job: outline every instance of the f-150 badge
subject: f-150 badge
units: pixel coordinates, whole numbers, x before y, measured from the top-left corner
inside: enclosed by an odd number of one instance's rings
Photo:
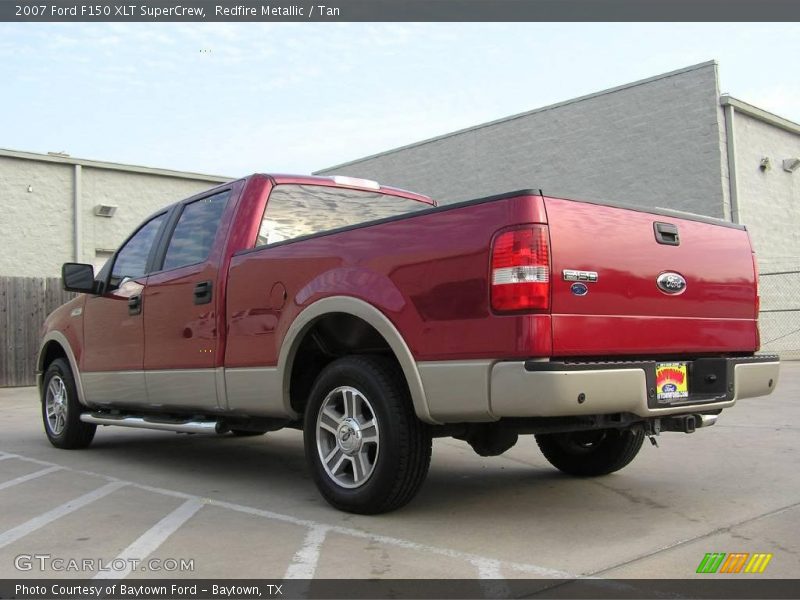
[[[598,278],[597,272],[565,269],[563,271],[563,279],[566,281],[597,282]]]

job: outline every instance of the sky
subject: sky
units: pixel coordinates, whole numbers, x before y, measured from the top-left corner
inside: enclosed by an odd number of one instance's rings
[[[256,171],[306,173],[460,129],[713,59],[719,62],[721,91],[800,123],[800,23],[750,24],[474,23],[101,23],[83,24],[1,23],[0,28],[0,148],[39,152],[66,152],[76,157],[239,177]]]

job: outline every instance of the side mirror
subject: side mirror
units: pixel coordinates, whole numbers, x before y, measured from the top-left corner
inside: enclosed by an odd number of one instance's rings
[[[67,291],[90,294],[95,292],[97,288],[94,278],[94,270],[93,266],[89,264],[73,263],[64,263],[62,267],[62,276],[63,288]]]

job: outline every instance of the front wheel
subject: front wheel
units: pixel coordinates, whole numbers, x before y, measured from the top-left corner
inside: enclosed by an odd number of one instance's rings
[[[374,514],[387,512],[403,506],[414,497],[426,477],[431,457],[431,436],[428,427],[416,418],[402,373],[394,362],[379,356],[351,356],[336,360],[327,366],[318,377],[311,391],[304,419],[304,436],[306,457],[318,488],[325,499],[337,509],[360,514]]]
[[[536,441],[545,458],[555,467],[568,474],[578,476],[597,476],[611,473],[623,468],[633,460],[641,448],[644,437],[644,429],[640,427],[629,429],[611,429],[575,432],[546,434],[535,434]]]
[[[93,439],[96,429],[96,425],[82,422],[80,418],[82,408],[77,396],[77,390],[72,372],[68,362],[64,359],[58,358],[50,364],[43,377],[42,396],[42,413],[44,428],[49,441],[56,447],[64,449],[78,449],[88,447]]]

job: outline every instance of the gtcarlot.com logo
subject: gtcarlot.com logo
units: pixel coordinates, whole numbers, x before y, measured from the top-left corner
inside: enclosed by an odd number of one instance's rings
[[[697,573],[708,574],[723,573],[728,574],[751,573],[763,573],[774,555],[770,553],[706,553],[696,570]]]
[[[30,571],[34,570],[64,572],[110,572],[127,573],[133,571],[169,572],[177,571],[182,572],[191,572],[195,570],[194,559],[174,558],[157,558],[143,559],[118,557],[113,559],[95,558],[67,558],[55,557],[49,554],[20,554],[15,557],[14,562],[15,568],[20,571]]]

